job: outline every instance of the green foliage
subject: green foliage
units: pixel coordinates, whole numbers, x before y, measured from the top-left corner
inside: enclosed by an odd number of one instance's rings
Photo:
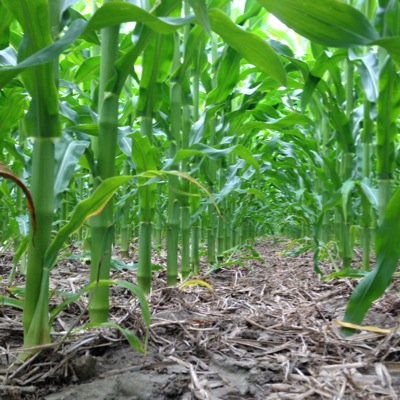
[[[309,238],[303,238],[301,239],[295,239],[285,244],[285,247],[282,253],[284,256],[289,257],[296,257],[305,253],[312,251],[313,249],[314,244],[313,244],[311,239]]]
[[[73,211],[68,223],[62,227],[53,240],[45,254],[45,264],[48,269],[53,267],[60,250],[70,235],[79,229],[86,220],[101,212],[121,185],[125,184],[132,180],[133,176],[120,176],[106,179],[100,183],[90,197],[80,202]]]
[[[78,20],[70,26],[68,30],[60,40],[42,49],[26,58],[14,66],[8,66],[0,68],[0,89],[2,88],[21,72],[27,69],[48,63],[57,59],[57,57],[71,45],[83,32],[86,26],[85,22],[81,20]]]
[[[146,11],[142,8],[130,3],[118,1],[114,1],[112,2],[106,3],[98,9],[89,21],[85,31],[85,33],[103,28],[120,24],[126,22],[140,22],[145,24],[150,27],[153,31],[163,34],[168,34],[172,33],[184,25],[191,22],[193,18],[165,18],[161,19]]]
[[[272,77],[283,86],[286,82],[286,74],[279,57],[270,46],[257,35],[244,31],[232,22],[224,13],[217,9],[213,9],[209,11],[209,16],[212,29],[222,37],[227,44],[228,44],[246,59],[257,67],[262,71]]]
[[[55,195],[59,195],[65,191],[69,186],[71,179],[76,171],[76,167],[80,159],[89,145],[89,141],[77,140],[73,140],[65,135],[58,144],[55,155],[57,163],[55,181],[54,185]]]
[[[385,213],[383,222],[378,230],[376,234],[376,258],[377,256],[376,266],[357,286],[352,295],[347,306],[344,321],[354,323],[361,323],[365,315],[374,301],[380,297],[391,283],[393,274],[396,270],[400,254],[400,250],[397,240],[400,234],[400,226],[398,222],[400,218],[400,189],[397,189],[389,203]]]
[[[261,260],[259,253],[255,250],[253,246],[249,244],[242,244],[234,247],[224,252],[219,258],[218,262],[210,268],[206,275],[213,273],[219,272],[223,269],[235,268],[236,267],[247,268],[251,268],[251,261]]]
[[[293,0],[258,0],[264,7],[301,35],[315,42],[326,46],[341,47],[347,47],[371,44],[380,37],[367,18],[358,10],[348,5],[336,0],[323,0],[316,2],[312,0],[305,0],[301,1]]]
[[[159,252],[165,241],[168,252],[168,284],[175,284],[178,275],[200,274],[200,256],[205,241],[208,261],[217,269],[243,264],[257,257],[250,245],[258,235],[273,234],[292,237],[291,256],[314,248],[314,271],[322,275],[318,259],[329,260],[335,271],[324,279],[364,276],[368,269],[374,231],[379,226],[376,243],[377,267],[362,280],[350,302],[345,318],[352,322],[360,322],[373,301],[385,291],[399,256],[395,247],[398,190],[387,208],[387,203],[398,184],[399,148],[397,141],[399,106],[399,7],[396,1],[370,1],[369,6],[335,0],[258,0],[237,5],[228,0],[196,1],[165,0],[144,8],[131,1],[107,1],[92,12],[85,2],[59,2],[3,0],[0,4],[0,159],[32,196],[31,207],[37,209],[39,229],[29,232],[23,194],[10,181],[0,181],[1,205],[0,209],[2,246],[16,249],[15,266],[29,245],[24,326],[27,346],[50,341],[50,327],[48,319],[49,279],[61,249],[72,239],[84,243],[85,223],[90,219],[91,236],[90,316],[99,315],[92,327],[119,329],[134,347],[143,349],[136,336],[108,321],[109,268],[138,270],[138,281],[149,291],[154,267],[151,258],[155,243]],[[112,244],[121,244],[126,254],[139,226],[139,265],[112,260]],[[363,249],[363,270],[353,269],[353,241]],[[302,36],[277,29],[271,13]],[[51,324],[57,312],[78,298],[70,293],[59,307],[52,311]],[[3,305],[21,307],[20,298],[2,297]],[[149,310],[142,306],[142,313],[148,324]],[[137,295],[134,288],[119,284]]]
[[[390,58],[388,58],[385,62],[380,74],[378,107],[377,128],[377,173],[379,178],[384,179],[391,179],[394,169],[394,139],[397,133],[397,120],[400,113],[400,79]]]

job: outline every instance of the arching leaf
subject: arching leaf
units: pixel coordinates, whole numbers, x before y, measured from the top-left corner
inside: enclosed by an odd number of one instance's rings
[[[258,0],[267,10],[273,14],[289,27],[301,35],[315,42],[326,46],[341,47],[350,47],[360,45],[370,45],[380,37],[367,18],[359,11],[353,7],[342,2],[334,0]]]
[[[286,85],[286,73],[279,57],[274,50],[270,47],[268,43],[255,34],[245,31],[235,24],[221,11],[217,9],[210,9],[209,14],[212,30],[222,37],[223,40],[249,62],[273,78],[282,85]]]
[[[75,208],[72,213],[67,224],[60,229],[47,250],[45,256],[45,266],[50,269],[54,266],[57,256],[65,241],[71,234],[79,229],[85,221],[101,212],[121,185],[125,184],[132,180],[133,176],[119,176],[115,177],[109,178],[101,182],[91,196],[86,199],[81,201]]]
[[[400,189],[397,189],[390,201],[385,212],[383,221],[376,235],[376,253],[377,259],[375,268],[359,283],[352,294],[347,306],[344,318],[344,321],[357,324],[361,323],[373,302],[381,296],[392,281],[392,277],[397,267],[398,261],[400,257],[400,247],[397,240],[400,236]],[[343,333],[349,333],[347,330]]]
[[[10,170],[4,165],[0,163],[0,176],[6,179],[12,180],[17,186],[21,188],[22,192],[23,191],[26,198],[29,212],[31,216],[32,228],[34,232],[36,229],[36,218],[35,207],[31,194],[29,190],[23,182]]]
[[[396,63],[398,66],[400,63],[400,36],[395,36],[397,37],[387,37],[376,40],[373,44],[376,44],[384,48],[385,48],[392,58]]]
[[[75,41],[83,32],[87,23],[82,20],[77,20],[72,23],[70,27],[63,37],[49,46],[33,54],[15,66],[6,67],[0,68],[0,89],[4,87],[7,83],[25,69],[45,64],[53,61]]]
[[[208,16],[207,9],[207,5],[205,0],[189,0],[189,2],[195,14],[198,21],[203,27],[209,35],[211,33],[211,29],[210,22]]]
[[[90,19],[86,28],[85,33],[95,30],[127,22],[141,22],[156,32],[163,34],[169,34],[174,32],[179,28],[188,23],[192,22],[194,18],[192,16],[183,18],[178,18],[158,17],[135,5],[125,2],[117,1],[106,3],[96,11],[92,18]]]

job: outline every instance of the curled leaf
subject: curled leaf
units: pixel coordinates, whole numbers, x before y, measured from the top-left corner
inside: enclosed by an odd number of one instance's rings
[[[21,180],[7,167],[3,164],[0,163],[0,176],[6,179],[13,181],[23,192],[26,198],[28,210],[30,214],[33,232],[37,231],[36,230],[36,215],[34,203],[31,194],[29,190]]]

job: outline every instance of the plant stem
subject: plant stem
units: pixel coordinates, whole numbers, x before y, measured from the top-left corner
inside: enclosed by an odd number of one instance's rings
[[[55,203],[54,193],[55,171],[55,155],[54,146],[55,138],[60,136],[60,128],[58,106],[58,93],[56,83],[55,68],[57,61],[48,64],[36,67],[23,73],[32,98],[31,107],[34,120],[31,124],[31,134],[34,138],[32,161],[32,175],[31,192],[36,211],[36,229],[32,234],[28,256],[23,317],[24,337],[24,347],[30,347],[50,343],[50,332],[48,312],[49,291],[49,272],[45,267],[45,254],[50,242]],[[27,13],[23,13],[24,17],[20,22],[24,30],[24,34],[30,43],[28,51],[32,53],[52,44],[51,27],[50,20],[55,21],[50,14],[48,3],[43,2],[41,8],[34,4],[21,3],[20,7]],[[38,36],[34,34],[39,32],[38,26],[42,35]],[[59,12],[53,8],[52,12]],[[23,54],[22,58],[30,54]]]
[[[119,31],[119,25],[107,28],[103,28],[101,34],[101,55],[99,97],[99,125],[97,171],[97,179],[102,180],[114,176],[115,159],[118,129],[118,95],[109,91],[107,87],[110,81],[115,75],[115,69],[114,65],[118,55]],[[92,254],[90,278],[90,283],[105,279],[109,279],[113,240],[114,236],[113,205],[111,201],[102,212],[91,220],[92,230],[92,243],[91,248]],[[91,294],[89,305],[89,315],[92,323],[101,323],[108,321],[109,305],[109,286],[96,286]]]

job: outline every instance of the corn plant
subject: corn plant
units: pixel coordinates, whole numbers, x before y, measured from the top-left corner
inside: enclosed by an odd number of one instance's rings
[[[54,205],[54,139],[60,136],[60,128],[58,106],[57,85],[55,72],[56,60],[51,63],[38,66],[24,72],[22,77],[25,85],[31,96],[30,112],[27,117],[27,124],[34,139],[32,159],[32,197],[35,205],[36,227],[32,232],[32,237],[29,250],[26,289],[26,298],[30,300],[24,303],[24,346],[30,346],[49,342],[50,338],[48,322],[48,274],[44,267],[44,255],[50,243],[51,229]],[[24,36],[19,52],[19,62],[53,43],[54,38],[52,32],[57,34],[59,30],[59,22],[55,16],[60,14],[58,9],[50,9],[45,1],[24,3],[2,2],[18,20],[24,32]]]
[[[362,10],[365,14],[353,7],[336,1],[327,1],[317,5],[312,2],[262,0],[260,3],[300,34],[317,43],[327,46],[350,48],[357,46],[381,45],[380,53],[379,92],[377,98],[367,94],[363,105],[364,109],[363,115],[365,124],[363,138],[363,143],[370,143],[371,129],[370,101],[377,102],[376,171],[378,186],[378,199],[379,223],[376,240],[377,265],[356,288],[350,300],[346,311],[345,320],[352,322],[361,322],[372,302],[380,296],[389,284],[397,263],[399,255],[391,238],[396,234],[397,218],[397,208],[395,204],[398,192],[391,195],[391,186],[394,164],[394,134],[397,130],[396,121],[398,114],[398,77],[395,65],[399,60],[395,47],[398,42],[398,25],[397,18],[398,4],[394,2],[386,2],[382,5],[385,11],[384,17],[380,19],[380,33],[376,30],[368,19],[372,17],[376,2],[366,2]],[[364,199],[364,226],[369,229],[370,221],[370,210]],[[348,84],[352,84],[350,64],[348,64],[347,74]],[[364,164],[363,170],[364,177],[368,178],[369,166]],[[351,104],[352,93],[347,93],[347,107]],[[369,147],[364,145],[364,155],[368,157]],[[369,254],[367,238],[364,244],[365,251]],[[351,110],[347,108],[347,119]],[[364,190],[366,198],[368,192]],[[347,188],[344,192],[348,194]]]
[[[58,253],[66,239],[82,225],[84,221],[104,208],[120,185],[132,180],[131,176],[110,178],[113,174],[114,157],[110,160],[108,151],[115,146],[115,134],[108,135],[110,126],[116,132],[118,116],[118,91],[122,86],[120,81],[112,81],[116,88],[110,95],[110,80],[113,76],[113,64],[117,61],[115,53],[108,54],[109,50],[113,50],[118,30],[106,26],[118,24],[115,19],[125,4],[107,4],[96,13],[88,24],[79,18],[72,23],[69,31],[59,40],[61,10],[45,0],[41,1],[16,3],[6,1],[1,4],[19,21],[23,34],[19,44],[18,65],[3,67],[0,73],[2,87],[21,72],[21,79],[31,98],[30,109],[26,116],[25,128],[28,135],[33,137],[32,162],[32,179],[31,190],[32,210],[34,216],[28,256],[24,308],[24,345],[28,348],[50,342],[50,324],[48,312],[50,271],[54,267]],[[103,36],[103,67],[100,76],[101,86],[99,100],[100,108],[98,162],[95,167],[101,182],[89,198],[80,202],[68,218],[68,222],[52,237],[52,224],[56,202],[55,191],[60,185],[56,178],[56,141],[61,135],[61,129],[57,86],[58,82],[58,55],[84,32],[93,41],[93,29],[102,28],[106,29]],[[100,217],[96,217],[100,229],[99,238],[94,247],[94,260],[102,258],[96,251],[99,247],[105,252],[104,268],[100,269],[96,261],[97,269],[92,270],[92,282],[98,282],[98,285],[91,285],[94,292],[91,302],[91,316],[95,323],[107,321],[108,309],[107,285],[100,282],[108,279],[107,268],[107,255],[111,250],[112,235],[109,224],[112,217],[110,205]],[[150,15],[137,7],[128,5],[128,20],[140,20]],[[156,29],[164,30],[170,26],[154,17],[156,21]],[[121,63],[131,56],[132,50],[127,52]],[[60,159],[58,169],[65,170]],[[121,22],[127,19],[124,14]],[[123,70],[119,76],[124,77]],[[10,299],[2,299],[7,303]]]
[[[343,1],[252,0],[238,6],[229,0],[103,1],[88,7],[85,2],[23,1],[0,0],[0,46],[0,167],[2,203],[0,217],[12,222],[1,227],[2,246],[16,247],[16,262],[28,246],[24,302],[2,297],[3,303],[23,308],[24,344],[27,348],[48,343],[55,310],[49,318],[49,279],[63,245],[70,240],[86,241],[91,261],[89,283],[78,295],[89,295],[89,314],[92,326],[115,326],[109,323],[109,292],[114,244],[120,244],[123,256],[129,255],[129,243],[139,237],[137,283],[146,294],[152,287],[152,254],[165,243],[167,254],[167,285],[175,285],[179,279],[200,273],[201,244],[207,243],[207,262],[218,266],[231,251],[265,233],[312,237],[315,244],[314,270],[322,275],[318,262],[320,248],[335,240],[343,263],[333,276],[352,275],[354,246],[362,244],[364,280],[360,282],[349,303],[345,319],[351,322],[360,322],[370,305],[387,288],[400,255],[392,238],[398,233],[397,144],[398,117],[400,112],[398,3],[394,1]],[[279,32],[270,22],[271,13],[310,42],[295,40],[302,44],[305,55],[295,55],[293,35]],[[376,237],[377,266],[370,272],[371,243]],[[137,287],[118,282],[121,286],[144,298]],[[116,193],[123,185],[123,195],[111,200]]]

